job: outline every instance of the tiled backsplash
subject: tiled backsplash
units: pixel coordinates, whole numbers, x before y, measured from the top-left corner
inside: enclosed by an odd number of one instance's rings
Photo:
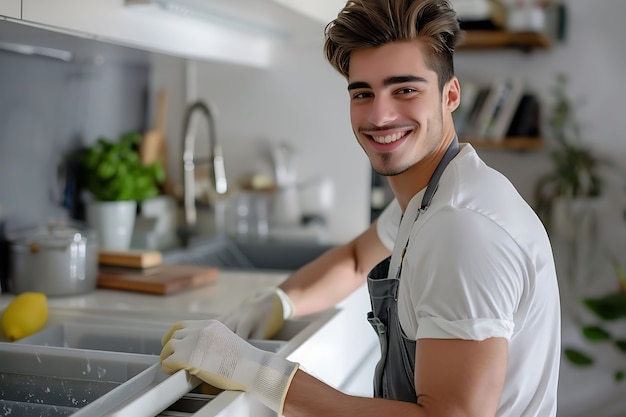
[[[64,192],[67,175],[65,160],[71,151],[93,142],[102,136],[114,139],[124,132],[144,129],[150,74],[150,58],[147,53],[124,47],[111,45],[93,40],[72,37],[0,20],[0,207],[0,243],[3,242],[3,231],[8,227],[42,224],[53,218],[71,217],[65,206]],[[23,45],[53,48],[72,53],[72,59],[68,61],[37,55],[29,55],[7,51]],[[0,285],[4,280],[7,271],[8,253],[6,244],[0,244]]]
[[[62,35],[0,20],[0,46],[28,45],[43,46],[70,52],[73,56],[70,61],[0,50],[0,200],[6,221],[10,223],[37,223],[62,214],[63,194],[66,172],[64,161],[70,151],[94,141],[101,136],[116,138],[125,131],[143,129],[150,70],[149,56],[144,52],[91,40]]]

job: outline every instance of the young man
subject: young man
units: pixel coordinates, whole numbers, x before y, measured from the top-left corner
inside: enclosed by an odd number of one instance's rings
[[[560,307],[555,269],[548,237],[536,215],[505,177],[485,165],[470,145],[458,143],[451,115],[460,101],[460,87],[453,68],[453,54],[460,32],[455,13],[446,0],[350,0],[326,31],[325,53],[331,64],[347,78],[353,131],[376,171],[387,176],[396,198],[370,228],[347,245],[335,248],[293,274],[280,288],[248,300],[237,312],[223,319],[227,327],[217,321],[181,322],[164,337],[163,368],[171,373],[184,367],[212,385],[249,391],[278,413],[290,416],[525,416],[555,416],[560,352]],[[375,376],[374,399],[345,395],[298,369],[298,365],[272,354],[255,351],[229,329],[244,337],[270,332],[277,312],[280,326],[281,304],[289,310],[285,315],[310,313],[331,306],[364,283],[366,276],[373,302],[369,320],[382,336],[382,357]]]

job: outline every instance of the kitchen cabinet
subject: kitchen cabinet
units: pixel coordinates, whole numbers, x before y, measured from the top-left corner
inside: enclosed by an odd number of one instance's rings
[[[88,2],[77,0],[59,0],[52,2],[45,0],[24,0],[22,6],[22,18],[24,22],[75,35],[190,59],[221,61],[256,67],[266,67],[271,64],[272,50],[282,42],[306,42],[320,37],[323,30],[323,24],[305,15],[272,0],[213,0],[206,2],[187,0],[178,2],[188,8],[187,14],[175,13],[148,1],[142,2],[148,4],[130,5],[126,0],[95,0]]]
[[[345,4],[345,0],[271,0],[275,2],[291,8],[296,11],[311,18],[320,22],[325,25],[336,17],[339,12]]]
[[[4,16],[10,18],[21,19],[22,13],[22,0],[2,0],[0,3],[0,16]]]

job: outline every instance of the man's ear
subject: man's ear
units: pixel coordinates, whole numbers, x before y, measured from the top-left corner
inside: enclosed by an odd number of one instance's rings
[[[452,79],[446,83],[444,87],[443,96],[443,104],[451,113],[459,107],[460,103],[461,94],[459,81],[458,81],[457,77],[452,77]]]

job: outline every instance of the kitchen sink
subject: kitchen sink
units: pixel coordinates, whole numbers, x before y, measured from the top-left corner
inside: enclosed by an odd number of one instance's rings
[[[183,370],[171,375],[164,373],[159,362],[162,335],[178,320],[208,319],[206,314],[149,311],[128,313],[123,311],[50,307],[47,325],[39,332],[13,343],[0,342],[0,416],[91,417],[158,417],[203,415],[214,416],[236,399],[238,392],[219,392]],[[332,317],[336,311],[330,311],[304,318],[286,320],[284,327],[273,340],[248,340],[252,345],[287,357]]]
[[[196,240],[187,247],[170,249],[163,252],[163,261],[167,263],[179,263],[212,266],[223,269],[246,270],[296,270],[334,246],[328,244],[316,243],[304,241],[245,241],[234,240],[222,235]]]
[[[170,327],[157,328],[148,328],[128,326],[68,322],[51,326],[37,333],[16,342],[21,344],[66,347],[80,349],[132,353],[151,355],[159,355],[162,349],[161,338]],[[282,340],[248,340],[251,344],[260,349],[276,352],[287,342]]]
[[[0,378],[2,382],[0,400],[0,413],[4,416],[20,417],[37,415],[54,417],[59,416],[100,416],[129,399],[152,383],[163,374],[158,363],[158,358],[150,355],[132,355],[113,352],[101,352],[45,346],[33,346],[10,343],[0,343]]]

